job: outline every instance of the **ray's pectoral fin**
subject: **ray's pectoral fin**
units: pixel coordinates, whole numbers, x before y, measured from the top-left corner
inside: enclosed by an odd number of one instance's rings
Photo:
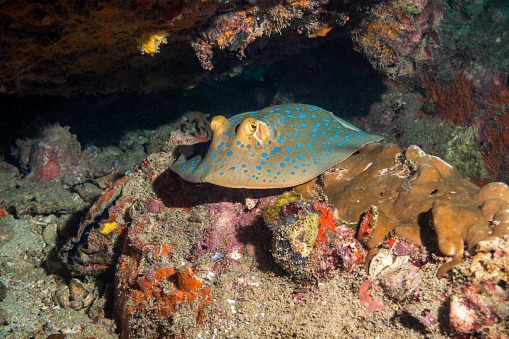
[[[207,150],[201,148],[191,158],[192,150],[186,151],[180,159],[169,168],[186,180],[195,183],[206,182],[226,187],[260,189],[290,187],[299,185],[311,180],[327,169],[339,163],[367,143],[378,141],[383,137],[368,134],[364,132],[328,111],[316,106],[301,104],[271,106],[261,110],[242,113],[227,119],[223,116],[217,116],[212,119],[211,126],[213,137]]]
[[[180,145],[177,149],[177,153],[179,157],[175,164],[182,164],[186,162],[194,157],[198,156],[202,158],[206,155],[210,147],[211,141],[205,141],[207,142],[202,142],[190,145]]]
[[[199,161],[205,157],[209,149],[210,149],[211,141],[202,142],[190,145],[179,145],[176,150],[178,158],[170,167],[170,169],[178,174],[185,180],[191,182],[201,182],[199,181],[195,181],[196,177],[192,175],[188,172],[181,171],[181,168],[192,159]]]

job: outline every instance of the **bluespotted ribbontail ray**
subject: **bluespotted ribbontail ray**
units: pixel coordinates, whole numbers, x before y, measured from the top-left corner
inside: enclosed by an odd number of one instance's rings
[[[313,179],[329,168],[339,163],[366,144],[382,140],[381,136],[368,134],[328,111],[319,107],[305,104],[288,104],[268,107],[258,111],[242,113],[227,119],[223,116],[216,116],[212,119],[211,126],[213,137],[208,148],[204,148],[202,154],[195,154],[192,158],[182,155],[170,168],[184,179],[194,183],[210,183],[226,187],[239,188],[262,189],[297,186]]]

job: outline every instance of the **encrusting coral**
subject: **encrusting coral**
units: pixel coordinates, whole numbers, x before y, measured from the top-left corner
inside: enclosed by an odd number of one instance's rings
[[[319,281],[332,277],[340,268],[344,271],[350,272],[354,265],[362,263],[365,256],[364,248],[355,236],[355,232],[347,227],[345,223],[338,223],[334,215],[335,208],[322,203],[303,199],[301,195],[294,192],[288,192],[281,195],[274,205],[264,209],[264,219],[273,232],[272,253],[275,261],[295,278],[304,281]]]
[[[490,237],[509,235],[509,187],[503,183],[491,183],[481,189],[463,177],[454,166],[437,157],[428,155],[417,146],[411,146],[405,150],[396,145],[369,144],[361,148],[364,144],[379,140],[378,136],[368,135],[326,111],[314,106],[296,104],[269,107],[261,111],[243,113],[228,120],[221,116],[215,117],[210,124],[215,138],[192,157],[187,152],[169,168],[189,182],[208,182],[231,188],[275,188],[296,186],[318,175],[323,171],[321,191],[338,210],[340,218],[348,223],[359,223],[358,239],[369,248],[366,266],[391,233],[419,246],[435,244],[431,236],[435,235],[440,253],[453,258],[440,268],[437,274],[440,278],[453,266],[463,261],[463,248],[466,242],[471,253],[477,243]],[[314,187],[316,179],[297,188],[302,194]],[[306,222],[304,228],[307,233],[316,231],[315,227]],[[304,247],[313,247],[315,241],[300,240]],[[291,256],[303,256],[302,251],[298,249]],[[288,241],[296,243],[290,230]],[[276,234],[287,231],[272,227]],[[293,124],[291,128],[286,116]],[[299,224],[292,228],[301,229]]]
[[[92,207],[81,224],[76,236],[60,249],[60,255],[75,275],[97,275],[115,270],[115,315],[119,322],[122,337],[198,336],[217,330],[220,337],[224,334],[240,337],[248,331],[259,335],[279,317],[294,316],[305,304],[337,322],[363,321],[374,312],[385,318],[402,316],[390,306],[397,302],[431,332],[444,323],[438,312],[439,307],[450,311],[453,328],[458,331],[479,331],[487,324],[500,333],[506,324],[504,312],[494,309],[499,302],[507,299],[506,286],[497,282],[506,278],[507,236],[496,238],[507,233],[507,185],[500,183],[490,184],[481,189],[459,175],[455,168],[439,158],[426,155],[416,145],[405,150],[395,145],[369,144],[321,176],[322,186],[309,183],[298,188],[301,192],[310,191],[308,196],[282,190],[246,190],[186,182],[168,167],[179,156],[178,146],[196,143],[196,137],[173,131],[166,151],[152,154],[130,174],[110,186]],[[435,265],[430,255],[435,231],[439,250],[455,259],[440,269],[440,275],[463,258],[463,242],[477,252],[471,267],[472,285],[465,285],[465,279],[438,280],[434,278]],[[481,322],[458,322],[456,317],[464,308],[482,316]],[[278,331],[288,336],[302,329],[302,322],[287,321]],[[366,257],[364,245],[369,248],[368,254],[372,259],[367,274],[358,268]],[[460,219],[454,220],[454,227],[444,228],[452,217],[443,213],[452,209]],[[483,286],[492,288],[493,282],[501,292],[485,294]],[[463,277],[466,265],[462,264],[454,273]],[[489,322],[495,312],[500,316],[501,322]],[[231,322],[244,327],[222,328]],[[246,321],[245,315],[252,311],[257,315]],[[277,267],[275,263],[291,274],[292,280]],[[445,304],[454,294],[456,303]],[[304,312],[302,320],[307,322],[310,313]],[[426,247],[421,247],[408,243],[404,239]],[[337,305],[347,299],[347,306]],[[353,315],[343,321],[343,314]],[[340,313],[329,315],[339,307]]]
[[[455,265],[463,261],[465,243],[469,252],[474,252],[475,247],[480,241],[509,234],[509,187],[503,183],[492,183],[480,188],[461,176],[454,166],[439,158],[425,154],[418,146],[412,146],[405,150],[396,145],[368,144],[334,168],[325,172],[323,178],[323,192],[328,198],[328,202],[337,207],[341,219],[353,223],[360,221],[358,234],[361,242],[369,248],[368,261],[377,253],[380,246],[393,234],[420,246],[437,244],[441,253],[453,259],[442,265],[436,276],[441,277]],[[314,185],[314,181],[297,188],[303,192],[308,190]]]

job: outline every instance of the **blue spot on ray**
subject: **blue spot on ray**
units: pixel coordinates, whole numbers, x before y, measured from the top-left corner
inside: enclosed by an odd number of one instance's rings
[[[326,169],[336,164],[367,143],[380,140],[380,138],[346,126],[352,126],[326,110],[314,106],[299,104],[299,106],[291,105],[282,105],[240,114],[228,119],[219,116],[214,118],[213,136],[209,149],[204,149],[200,155],[187,157],[183,156],[170,168],[187,180],[193,182],[207,182],[229,187],[264,188],[294,186],[312,179]],[[249,133],[239,127],[246,119],[258,129],[257,133]],[[224,153],[224,158],[217,157]],[[280,147],[271,146],[276,144]]]

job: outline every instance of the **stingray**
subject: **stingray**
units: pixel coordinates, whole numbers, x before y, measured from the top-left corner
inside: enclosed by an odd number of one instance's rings
[[[382,140],[381,136],[368,134],[330,112],[319,107],[305,104],[288,104],[268,107],[262,110],[242,113],[227,119],[223,116],[216,116],[211,120],[212,140],[203,144],[198,154],[189,155],[183,154],[170,168],[187,181],[195,183],[210,183],[224,187],[258,189],[278,188],[296,186],[310,181],[329,168],[339,163],[366,144]]]

